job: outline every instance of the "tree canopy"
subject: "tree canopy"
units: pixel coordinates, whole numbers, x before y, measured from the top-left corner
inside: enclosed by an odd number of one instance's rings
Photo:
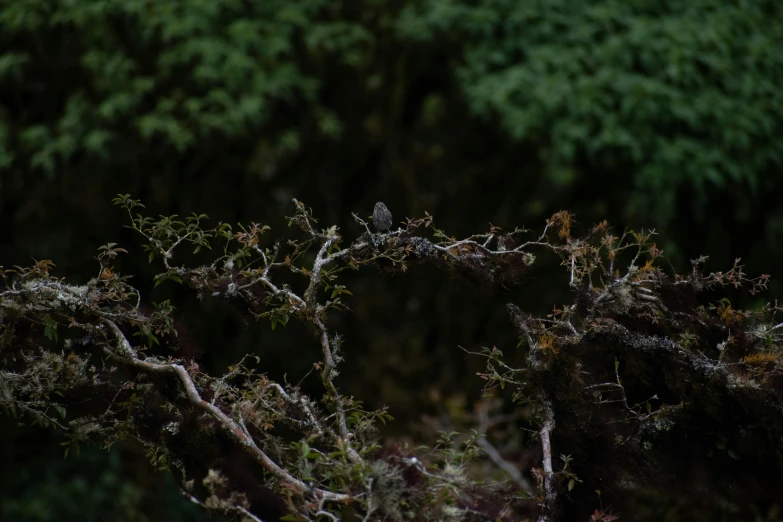
[[[520,3],[506,0],[471,3],[437,0],[396,3],[379,2],[269,1],[260,6],[237,1],[152,3],[145,1],[42,2],[21,0],[6,5],[0,16],[5,50],[0,58],[5,108],[0,118],[0,164],[26,179],[74,170],[80,176],[99,168],[120,177],[155,171],[173,186],[174,170],[195,173],[206,167],[271,180],[283,174],[305,179],[321,165],[336,182],[357,183],[369,161],[391,171],[387,178],[412,176],[404,190],[415,207],[444,200],[412,190],[454,192],[459,177],[499,179],[521,189],[546,179],[543,189],[568,192],[588,185],[600,188],[590,213],[615,212],[623,218],[670,228],[685,214],[696,212],[707,229],[722,206],[708,196],[715,191],[740,191],[732,201],[738,217],[775,235],[781,224],[778,211],[759,224],[746,204],[778,184],[771,174],[780,168],[783,148],[775,137],[781,133],[783,57],[777,52],[783,17],[776,1],[619,2],[611,0],[588,3],[568,1]],[[557,194],[536,193],[528,217],[543,218]],[[342,198],[335,193],[331,211],[334,216]],[[430,180],[420,179],[423,171],[434,172]]]

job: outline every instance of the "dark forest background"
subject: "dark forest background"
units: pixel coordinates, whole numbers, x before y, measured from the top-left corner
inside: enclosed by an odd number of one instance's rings
[[[132,252],[120,262],[149,303],[171,298],[205,369],[222,369],[250,351],[262,357],[261,367],[278,378],[302,379],[319,357],[317,346],[294,325],[274,331],[215,302],[200,302],[184,288],[165,285],[153,290],[150,278],[159,267],[149,265],[111,197],[124,192],[142,200],[152,214],[206,213],[216,221],[265,223],[283,237],[294,196],[310,205],[323,226],[338,224],[348,239],[361,233],[350,212],[367,217],[378,199],[386,202],[397,221],[429,212],[449,235],[479,233],[489,226],[542,228],[546,217],[563,208],[575,213],[578,229],[606,219],[617,228],[654,228],[673,270],[687,270],[690,259],[709,254],[708,269],[723,270],[740,256],[751,274],[772,273],[770,291],[748,307],[783,296],[783,197],[783,4],[773,0],[484,0],[351,0],[7,0],[0,2],[0,265],[30,264],[31,258],[54,260],[58,274],[78,283],[96,274],[96,247],[114,240]],[[423,440],[416,426],[422,415],[476,399],[482,385],[474,375],[482,365],[457,347],[515,346],[516,334],[506,320],[504,303],[512,301],[528,311],[544,313],[570,299],[564,271],[543,256],[522,287],[511,291],[476,287],[425,267],[401,276],[369,271],[350,276],[350,312],[334,318],[347,337],[340,386],[376,408],[386,404],[397,421],[387,428],[389,437]],[[198,520],[204,517],[177,495],[168,478],[154,473],[132,443],[108,452],[88,448],[63,460],[56,433],[17,425],[18,420],[0,414],[0,519],[17,521]],[[678,520],[675,505],[665,520]]]

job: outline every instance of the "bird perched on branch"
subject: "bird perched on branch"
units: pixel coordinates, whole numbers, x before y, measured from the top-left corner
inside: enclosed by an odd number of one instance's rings
[[[372,218],[374,226],[378,232],[388,231],[392,224],[392,215],[391,213],[383,202],[377,202],[375,206]]]

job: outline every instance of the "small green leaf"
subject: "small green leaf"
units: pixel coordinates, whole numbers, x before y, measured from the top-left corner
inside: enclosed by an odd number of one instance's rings
[[[574,479],[570,479],[568,483],[568,491],[571,491],[573,488],[575,484],[575,480]]]
[[[60,405],[58,404],[53,404],[53,406],[62,418],[66,418],[66,409]]]
[[[728,451],[729,456],[732,458],[736,460],[740,460],[740,459],[736,453],[730,449]]]

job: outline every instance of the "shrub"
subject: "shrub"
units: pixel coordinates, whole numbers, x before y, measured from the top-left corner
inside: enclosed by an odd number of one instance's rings
[[[204,298],[226,299],[275,327],[306,328],[320,348],[321,360],[313,362],[324,392],[321,398],[308,396],[295,384],[274,381],[253,365],[261,360],[250,353],[218,375],[210,375],[180,349],[174,307],[170,300],[148,305],[116,264],[126,250],[111,242],[98,250],[99,275],[80,286],[54,276],[51,260],[1,271],[6,287],[0,294],[0,403],[6,412],[63,431],[65,453],[93,440],[109,445],[132,438],[145,447],[151,466],[172,472],[185,496],[207,509],[244,519],[332,520],[521,520],[615,519],[604,499],[637,520],[645,517],[645,494],[742,516],[775,507],[783,478],[780,357],[782,337],[776,304],[750,311],[734,310],[723,289],[745,287],[753,294],[764,289],[769,276],[748,277],[738,259],[730,271],[704,274],[697,259],[688,275],[669,274],[660,267],[661,252],[652,241],[654,233],[627,231],[616,237],[604,221],[577,239],[573,234],[573,218],[565,211],[552,216],[540,234],[497,228],[459,240],[438,229],[429,213],[384,233],[373,233],[363,218],[352,216],[365,231],[349,243],[335,226],[320,228],[309,207],[294,199],[294,215],[286,219],[300,232],[295,239],[271,241],[269,225],[205,226],[205,215],[146,217],[141,202],[119,195],[114,203],[125,209],[150,258],[162,267],[154,282],[183,284]],[[429,420],[444,431],[434,448],[416,447],[383,439],[378,427],[393,419],[386,409],[372,411],[339,390],[337,369],[343,360],[342,337],[330,327],[329,314],[345,313],[352,292],[341,283],[341,273],[371,266],[402,273],[414,264],[429,264],[482,285],[510,288],[519,284],[542,250],[559,256],[575,299],[539,318],[510,303],[505,308],[520,337],[517,347],[490,347],[470,353],[487,361],[483,379],[485,399],[472,410]],[[535,433],[532,470],[521,466],[523,449],[500,439],[503,429],[529,425]],[[469,436],[454,432],[458,424],[474,428]]]

